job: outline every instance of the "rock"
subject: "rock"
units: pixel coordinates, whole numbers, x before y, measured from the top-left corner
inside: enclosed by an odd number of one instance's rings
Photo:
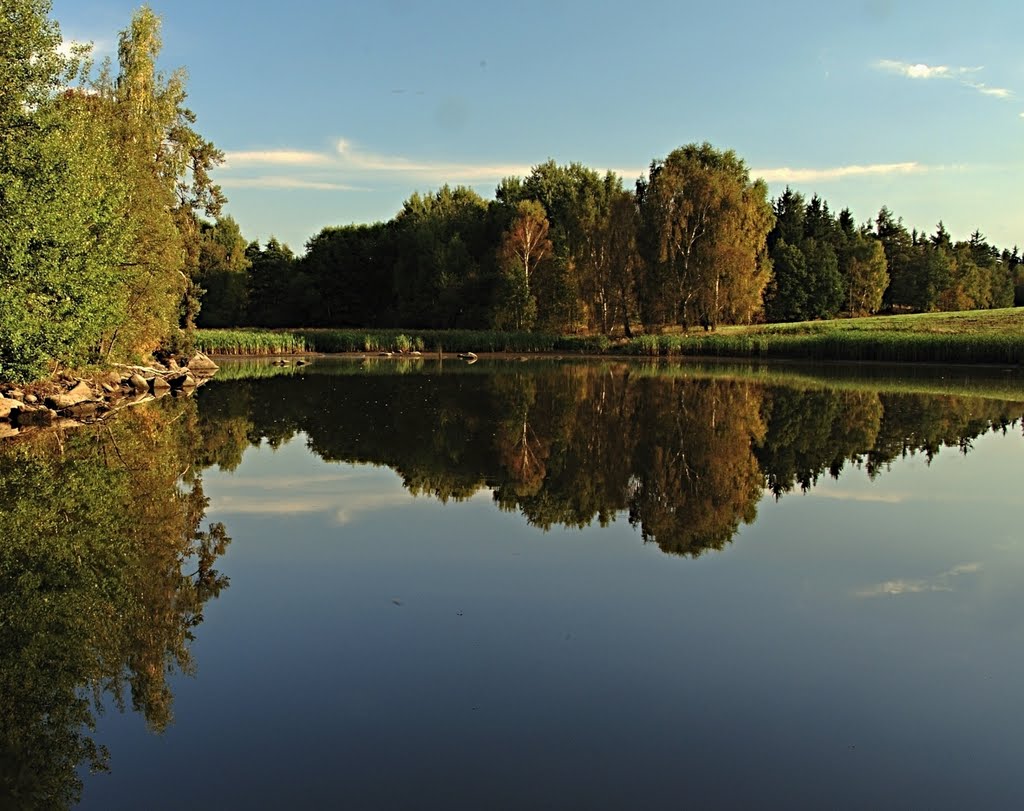
[[[304,366],[308,364],[308,362],[302,359],[298,359],[295,363],[296,366]]]
[[[8,391],[7,396],[12,399],[19,400],[24,400],[25,395],[23,391],[15,388]]]
[[[170,383],[162,377],[158,376],[153,376],[146,381],[149,389],[155,394],[160,391],[166,392],[171,389]]]
[[[46,426],[51,425],[56,415],[55,412],[44,406],[31,406],[27,405],[15,411],[12,411],[13,422],[19,427],[34,426]]]
[[[126,382],[126,379],[122,377],[120,373],[112,371],[103,376],[100,380],[114,387],[118,387]]]
[[[176,359],[172,357],[167,360],[167,366],[170,371],[179,371],[180,367]]]
[[[166,379],[172,390],[190,389],[196,387],[197,383],[195,379],[187,372],[183,372],[169,377]]]
[[[220,368],[207,356],[201,352],[196,352],[188,362],[187,367],[194,376],[201,377],[211,376]]]
[[[473,361],[477,361],[478,357],[475,353],[471,352],[464,352],[458,354],[457,358],[464,360]]]
[[[34,404],[38,403],[38,397],[32,394],[29,394],[24,397],[24,402],[30,404]]]
[[[16,436],[20,433],[20,430],[6,423],[0,423],[0,441]]]
[[[12,411],[23,407],[24,403],[17,399],[12,399],[4,397],[0,397],[0,419],[6,419],[10,418]]]
[[[136,373],[128,377],[128,382],[132,389],[137,393],[146,392],[149,390],[149,385],[145,378],[143,378],[140,374]]]
[[[45,401],[46,405],[57,410],[67,409],[80,403],[94,399],[93,391],[85,381],[79,380],[71,389],[63,394],[48,396]]]
[[[114,386],[107,382],[103,382],[101,387],[106,394],[112,394],[116,390]]]

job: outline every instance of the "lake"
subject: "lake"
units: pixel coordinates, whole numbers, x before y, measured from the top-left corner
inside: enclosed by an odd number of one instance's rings
[[[104,425],[0,445],[0,806],[96,808],[470,808],[863,807],[1006,808],[1024,804],[1021,685],[1024,675],[1023,378],[1020,370],[960,370],[493,360],[474,362],[371,358],[362,361],[322,359],[302,368],[231,362],[194,396],[127,410]]]

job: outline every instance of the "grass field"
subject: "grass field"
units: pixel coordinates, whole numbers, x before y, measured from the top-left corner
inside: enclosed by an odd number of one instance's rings
[[[446,331],[317,329],[261,330],[200,330],[197,335],[197,347],[209,353],[253,355],[310,352],[377,352],[381,351],[476,352],[613,354],[655,356],[698,356],[752,358],[799,358],[819,360],[1020,365],[1024,360],[1024,307],[998,310],[887,316],[781,324],[723,327],[713,332],[698,331],[645,335],[615,341],[605,336],[560,336],[540,333],[451,330]]]

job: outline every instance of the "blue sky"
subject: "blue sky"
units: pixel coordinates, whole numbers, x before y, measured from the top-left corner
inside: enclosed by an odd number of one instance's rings
[[[503,175],[524,173],[547,158],[619,171],[629,186],[651,161],[688,142],[703,141],[735,150],[776,195],[788,184],[808,195],[817,191],[837,210],[847,205],[862,222],[886,204],[910,226],[931,231],[941,218],[956,239],[978,228],[1000,247],[1024,246],[1024,47],[1024,4],[1016,0],[976,0],[972,3],[853,0],[842,2],[633,2],[413,0],[329,2],[325,0],[153,0],[151,6],[164,21],[162,68],[185,67],[198,129],[227,153],[227,164],[215,173],[230,199],[228,209],[249,239],[277,236],[301,253],[305,241],[324,226],[389,219],[413,190],[428,191],[446,182],[471,185],[488,198]],[[53,0],[53,13],[67,39],[94,41],[100,56],[115,54],[117,36],[139,4],[125,0]]]

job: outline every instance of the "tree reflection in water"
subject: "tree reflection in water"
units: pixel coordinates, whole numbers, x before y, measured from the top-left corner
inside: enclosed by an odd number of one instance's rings
[[[854,466],[875,478],[900,456],[922,452],[928,460],[946,446],[967,452],[975,436],[1013,426],[1024,411],[1021,402],[879,391],[860,385],[805,384],[790,387],[686,367],[664,368],[633,364],[483,363],[470,366],[373,362],[361,364],[317,364],[297,374],[215,381],[199,390],[196,398],[126,412],[108,425],[0,444],[0,805],[49,808],[73,805],[82,790],[76,769],[106,767],[106,754],[90,737],[98,707],[107,697],[142,714],[151,728],[160,731],[172,721],[168,674],[194,670],[188,647],[205,605],[228,584],[214,568],[229,542],[222,524],[201,528],[207,504],[199,471],[213,465],[233,471],[253,444],[279,446],[302,431],[311,451],[325,460],[389,465],[412,493],[457,501],[489,488],[499,509],[520,513],[535,528],[603,526],[621,516],[665,552],[695,557],[731,542],[741,524],[753,521],[764,492],[779,498]]]
[[[204,462],[233,470],[247,445],[268,441],[274,448],[302,431],[311,451],[328,461],[365,462],[393,467],[414,494],[430,494],[442,500],[463,499],[489,487],[500,509],[519,512],[536,527],[604,525],[624,513],[643,538],[667,552],[695,556],[730,542],[740,525],[754,520],[758,502],[766,490],[778,498],[797,488],[807,491],[825,474],[835,477],[850,464],[876,477],[897,457],[920,452],[930,458],[944,446],[968,450],[974,436],[1012,425],[1024,412],[1020,401],[879,391],[861,385],[771,385],[754,378],[624,363],[491,363],[468,366],[374,362],[313,365],[296,374],[216,383],[200,391]]]
[[[162,408],[134,408],[111,423],[66,433],[48,433],[0,445],[0,776],[0,807],[57,808],[73,805],[81,793],[78,766],[106,770],[108,754],[90,738],[99,706],[107,697],[142,714],[151,730],[162,731],[172,720],[172,698],[167,677],[176,670],[189,674],[194,668],[188,649],[206,603],[228,585],[213,566],[230,542],[221,523],[200,529],[208,501],[191,463],[198,437],[195,401],[168,401]]]

